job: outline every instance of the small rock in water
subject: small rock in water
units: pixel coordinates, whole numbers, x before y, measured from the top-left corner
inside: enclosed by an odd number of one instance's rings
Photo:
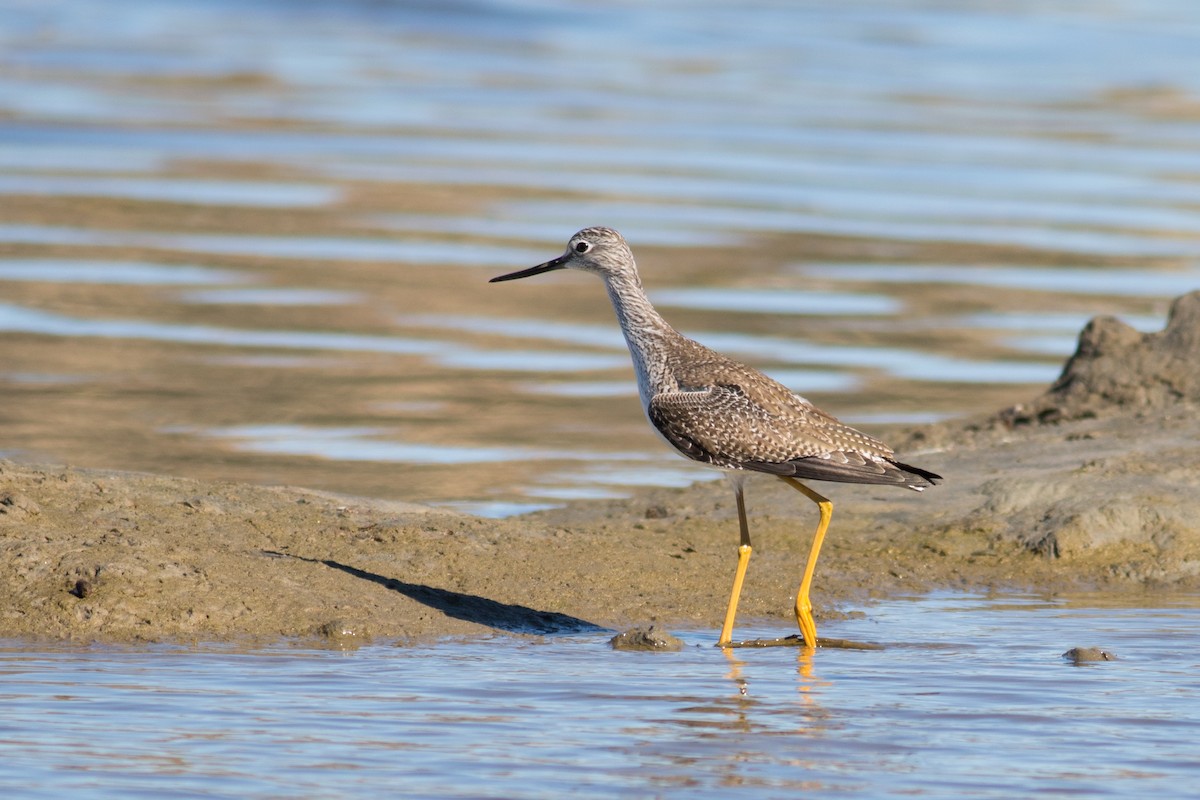
[[[1116,656],[1113,654],[1100,648],[1092,647],[1077,648],[1079,647],[1068,650],[1062,654],[1062,658],[1070,661],[1075,665],[1079,665],[1092,662],[1111,661],[1116,660]]]
[[[618,634],[610,640],[610,644],[614,650],[639,651],[680,651],[684,645],[682,641],[668,632],[661,630],[652,625],[647,627],[636,627]]]
[[[335,646],[345,649],[354,649],[369,640],[369,634],[364,626],[350,623],[339,619],[335,619],[318,626],[315,632],[316,636]]]

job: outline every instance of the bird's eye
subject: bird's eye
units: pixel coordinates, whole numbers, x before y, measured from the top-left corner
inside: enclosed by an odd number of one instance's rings
[[[582,254],[588,252],[591,248],[591,244],[585,241],[580,241],[575,244],[574,247],[575,252]]]

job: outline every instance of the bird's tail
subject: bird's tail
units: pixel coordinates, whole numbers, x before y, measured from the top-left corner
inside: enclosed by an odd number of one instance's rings
[[[930,486],[937,485],[943,480],[942,476],[927,470],[904,463],[888,459],[890,463],[905,473],[906,477],[911,476],[913,480],[904,482],[906,487],[917,491],[922,491]]]

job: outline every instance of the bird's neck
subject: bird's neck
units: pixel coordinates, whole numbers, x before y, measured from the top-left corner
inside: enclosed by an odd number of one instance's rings
[[[667,389],[670,383],[669,356],[671,342],[681,336],[661,316],[652,305],[642,286],[639,278],[635,275],[605,276],[606,287],[632,358],[643,406],[647,406],[651,397]]]

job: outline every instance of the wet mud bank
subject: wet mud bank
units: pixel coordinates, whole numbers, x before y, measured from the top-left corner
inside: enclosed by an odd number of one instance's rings
[[[215,640],[246,637],[308,637],[342,643],[377,637],[406,639],[499,633],[547,635],[644,625],[718,625],[735,561],[737,529],[732,497],[723,482],[646,491],[626,500],[581,503],[517,518],[490,520],[423,507],[283,488],[0,462],[0,636],[79,640]],[[890,594],[944,588],[1023,588],[1049,592],[1086,588],[1129,594],[1200,589],[1200,383],[1194,366],[1200,347],[1200,292],[1177,299],[1165,330],[1144,335],[1105,318],[1091,321],[1061,376],[1043,395],[986,418],[891,433],[903,458],[947,476],[945,484],[921,495],[887,488],[821,485],[836,506],[814,591],[818,619],[833,620],[842,604]],[[812,504],[778,481],[764,478],[746,486],[756,548],[743,596],[741,619],[768,619],[790,633],[790,607],[816,514]]]

